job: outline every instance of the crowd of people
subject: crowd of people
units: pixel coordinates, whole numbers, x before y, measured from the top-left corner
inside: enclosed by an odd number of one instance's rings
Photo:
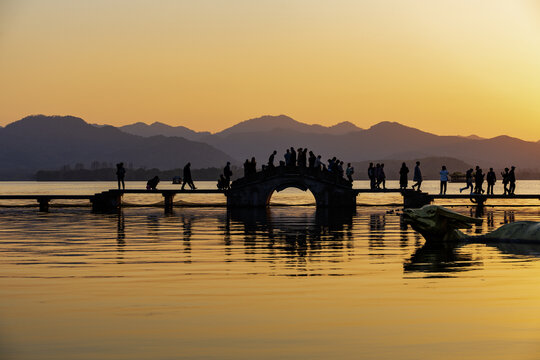
[[[283,158],[279,163],[280,167],[300,169],[314,175],[323,174],[328,178],[338,181],[345,181],[352,184],[353,180],[354,168],[349,162],[345,168],[344,162],[336,157],[329,158],[325,164],[321,159],[321,155],[317,156],[306,148],[297,148],[291,147],[285,151]],[[485,175],[481,167],[477,166],[474,170],[470,167],[465,174],[465,187],[459,189],[460,193],[469,189],[471,194],[482,194],[493,195],[497,177],[492,167]],[[367,171],[371,190],[386,190],[386,184],[385,163],[369,164]],[[515,195],[516,184],[515,165],[510,168],[506,168],[501,173],[504,195]],[[217,182],[218,189],[223,190],[230,189],[232,176],[231,163],[227,162]],[[191,190],[196,190],[191,173],[191,163],[189,162],[183,167],[183,178],[181,189],[182,191],[187,184]],[[423,179],[419,161],[416,162],[413,172],[413,181],[412,190],[420,191]],[[399,171],[399,186],[402,191],[408,188],[409,169],[404,161]],[[440,194],[444,195],[447,191],[447,184],[451,177],[447,168],[444,164],[439,172],[440,178]],[[244,177],[249,178],[257,174],[257,165],[255,157],[244,161]],[[123,163],[117,163],[116,172],[119,190],[125,190],[125,177],[126,171]],[[262,172],[267,175],[274,173],[277,151],[274,150],[269,157],[266,165],[262,165]],[[159,177],[155,176],[147,182],[147,190],[156,190],[160,181]],[[483,187],[484,181],[488,185],[485,191]]]

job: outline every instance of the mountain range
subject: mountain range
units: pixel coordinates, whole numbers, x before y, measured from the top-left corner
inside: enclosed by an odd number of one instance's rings
[[[150,124],[137,123],[116,128],[108,125],[92,125],[77,117],[34,115],[14,122],[0,129],[0,179],[26,178],[40,169],[56,169],[67,164],[72,166],[78,162],[88,166],[92,161],[133,163],[135,167],[155,167],[163,170],[181,167],[188,161],[192,162],[194,168],[221,167],[227,160],[239,166],[246,158],[255,157],[260,165],[265,163],[272,150],[278,150],[277,160],[281,160],[285,149],[291,146],[311,149],[325,159],[335,156],[347,162],[385,161],[391,163],[433,157],[458,159],[466,164],[477,164],[483,167],[493,167],[497,169],[512,165],[522,169],[540,169],[540,142],[529,142],[507,136],[500,136],[488,139],[475,136],[439,136],[394,122],[382,122],[365,129],[360,128],[349,122],[342,122],[330,127],[301,123],[285,115],[260,117],[244,121],[217,133],[197,132],[182,126],[171,126],[158,122]],[[449,169],[453,171],[462,171],[466,169]]]

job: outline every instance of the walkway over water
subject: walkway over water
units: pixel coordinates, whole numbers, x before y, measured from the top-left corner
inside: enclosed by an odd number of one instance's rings
[[[110,190],[95,194],[81,195],[54,195],[42,194],[0,195],[0,200],[35,200],[39,206],[40,211],[48,211],[50,200],[88,200],[92,205],[93,212],[109,212],[114,211],[122,207],[122,199],[124,194],[158,194],[163,196],[163,206],[166,212],[171,212],[174,206],[173,201],[176,196],[187,194],[224,194],[227,200],[227,208],[263,208],[269,205],[272,194],[291,187],[305,191],[310,190],[314,197],[317,208],[355,208],[357,196],[366,193],[376,194],[399,193],[403,198],[403,205],[407,208],[417,208],[430,203],[437,199],[460,199],[469,200],[474,204],[482,206],[490,199],[540,199],[540,194],[501,195],[459,194],[440,195],[414,191],[409,189],[403,190],[394,188],[386,189],[353,188],[351,183],[330,173],[301,168],[277,167],[271,170],[262,171],[234,181],[229,190],[207,189],[185,190],[176,189],[150,190],[142,189]]]

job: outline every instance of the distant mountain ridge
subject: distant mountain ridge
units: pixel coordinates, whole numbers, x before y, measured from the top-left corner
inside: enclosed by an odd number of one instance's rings
[[[178,168],[190,160],[194,168],[221,167],[228,161],[239,165],[247,158],[255,157],[259,165],[265,164],[272,151],[277,150],[276,162],[282,160],[285,149],[291,146],[307,148],[322,156],[324,160],[336,156],[346,162],[386,161],[389,165],[395,161],[410,161],[421,158],[447,158],[458,159],[467,164],[497,168],[514,165],[520,170],[540,170],[540,142],[529,142],[507,136],[500,136],[488,139],[475,136],[440,136],[394,122],[385,121],[374,125],[367,129],[362,129],[350,123],[344,122],[328,127],[304,124],[284,115],[261,117],[244,121],[215,134],[193,131],[182,126],[175,127],[156,122],[151,125],[137,124],[127,128],[133,131],[152,131],[158,135],[147,132],[147,136],[128,134],[125,129],[104,125],[97,126],[88,124],[82,119],[71,116],[50,116],[38,115],[24,118],[0,129],[0,178],[12,178],[38,170],[56,169],[66,164],[84,163],[87,167],[91,161],[131,162],[136,166],[156,167],[164,170]],[[185,136],[165,136],[161,133],[171,134],[176,129]],[[197,141],[189,140],[186,136],[195,136]],[[450,169],[450,171],[462,171],[466,169]]]
[[[70,116],[53,116],[35,115],[26,117],[10,124],[0,130],[0,177],[5,179],[27,176],[43,169],[57,169],[67,164],[72,166],[77,163],[88,165],[94,161],[117,163],[121,161],[137,166],[154,167],[162,169],[171,169],[181,167],[191,160],[198,168],[220,166],[227,161],[235,161],[230,156],[206,143],[197,142],[178,137],[166,137],[162,136],[144,137],[128,134],[112,126],[95,127],[76,117]]]
[[[142,122],[138,122],[133,124],[119,127],[119,129],[129,134],[147,137],[160,135],[167,136],[175,136],[197,141],[204,136],[210,135],[210,132],[197,132],[183,126],[172,126],[159,122],[155,122],[149,125]]]

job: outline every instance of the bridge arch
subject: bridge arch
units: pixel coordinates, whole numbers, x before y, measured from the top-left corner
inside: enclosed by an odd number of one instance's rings
[[[226,192],[228,207],[265,207],[269,205],[272,195],[276,190],[278,192],[290,187],[297,188],[304,191],[310,190],[314,197],[315,201],[317,207],[354,207],[356,204],[356,193],[348,182],[340,179],[329,179],[324,177],[322,173],[312,174],[308,174],[297,169],[279,169],[280,171],[269,173],[262,172],[255,174],[250,177],[237,180],[231,185],[231,189]]]

